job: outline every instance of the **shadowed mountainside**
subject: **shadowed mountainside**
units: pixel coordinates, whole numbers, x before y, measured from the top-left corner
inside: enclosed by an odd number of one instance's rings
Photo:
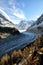
[[[15,25],[10,21],[2,14],[0,12],[0,37],[1,39],[3,35],[6,34],[6,36],[10,34],[14,34],[15,36],[15,34],[19,34],[19,32]]]

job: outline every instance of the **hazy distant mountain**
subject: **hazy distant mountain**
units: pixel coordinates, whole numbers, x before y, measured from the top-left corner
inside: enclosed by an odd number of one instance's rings
[[[19,30],[24,30],[31,26],[33,23],[33,21],[29,21],[21,20],[23,21],[19,21],[21,22],[15,26],[17,26]]]
[[[27,29],[27,31],[29,31],[39,33],[43,33],[43,15],[41,15],[37,20],[34,25]]]

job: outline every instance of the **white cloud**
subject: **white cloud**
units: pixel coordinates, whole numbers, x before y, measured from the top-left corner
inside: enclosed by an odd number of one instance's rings
[[[16,2],[16,0],[10,0],[9,3],[11,7],[11,10],[12,14],[19,18],[24,19],[26,18],[24,14],[23,10],[22,10],[16,6],[20,3]]]
[[[21,18],[25,18],[25,16],[22,10],[18,8],[16,8],[14,13],[13,14],[18,17]]]
[[[13,23],[16,23],[16,24],[19,23],[22,19],[26,19],[25,15],[22,9],[19,8],[18,5],[21,5],[16,0],[8,0],[8,3],[10,7],[6,7],[6,6],[4,8],[3,7],[0,7],[0,11],[1,11],[1,13],[3,13],[4,16],[6,16],[6,17],[8,20],[12,21]],[[6,13],[5,13],[6,10]],[[8,13],[6,14],[6,13]]]

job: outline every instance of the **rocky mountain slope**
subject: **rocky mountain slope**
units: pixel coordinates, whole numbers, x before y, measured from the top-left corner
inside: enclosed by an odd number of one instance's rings
[[[16,34],[14,33],[18,34],[19,32],[15,25],[10,21],[5,17],[7,16],[4,16],[1,12],[0,14],[0,38],[4,38],[8,37],[6,36],[10,34]],[[3,36],[4,36],[5,37],[3,37]]]
[[[37,22],[36,20],[37,25],[43,22],[43,14],[37,19]]]
[[[26,30],[29,31],[39,33],[43,33],[43,13],[37,20],[34,25],[33,25],[29,28]]]
[[[0,14],[0,26],[7,27],[14,27],[15,25],[7,19],[6,18],[1,12]]]

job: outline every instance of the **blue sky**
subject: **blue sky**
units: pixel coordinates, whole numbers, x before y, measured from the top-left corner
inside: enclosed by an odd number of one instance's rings
[[[43,0],[0,0],[0,11],[10,20],[14,23],[18,23],[20,20],[36,20],[43,12]]]

